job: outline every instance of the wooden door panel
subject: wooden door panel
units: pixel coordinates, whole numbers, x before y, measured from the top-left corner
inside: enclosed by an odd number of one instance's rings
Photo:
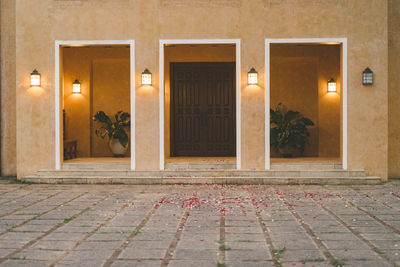
[[[234,65],[232,65],[213,69],[207,73],[206,79],[207,89],[207,113],[208,123],[207,127],[208,131],[207,150],[207,154],[218,156],[235,155],[235,114],[234,81]]]
[[[171,63],[171,144],[171,156],[234,156],[236,150],[235,107],[235,63],[225,63]]]

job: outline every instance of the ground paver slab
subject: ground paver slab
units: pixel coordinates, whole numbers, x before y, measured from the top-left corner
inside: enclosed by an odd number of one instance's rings
[[[259,249],[245,250],[236,250],[232,249],[228,251],[226,251],[226,260],[229,261],[237,260],[242,261],[262,261],[271,260],[271,256],[268,250]]]
[[[127,247],[138,248],[144,248],[149,249],[153,248],[155,249],[166,248],[164,249],[168,248],[169,244],[170,244],[170,240],[161,240],[153,241],[155,240],[150,241],[136,240],[135,239],[127,245],[129,246]]]
[[[272,267],[277,266],[270,261],[227,261],[227,266],[232,267],[244,267],[242,266],[251,267]]]
[[[177,249],[174,254],[173,257],[174,259],[199,260],[217,260],[217,251],[215,250],[207,249],[209,250],[189,249]]]
[[[281,265],[284,267],[320,267],[332,267],[332,264],[331,264],[327,262],[285,262]],[[361,267],[362,265],[361,266],[357,266],[357,267]]]
[[[102,266],[105,262],[105,260],[89,260],[77,259],[75,260],[69,261],[63,260],[54,265],[57,267],[70,267],[74,266],[85,267],[97,267]]]
[[[118,258],[121,259],[142,259],[140,260],[147,259],[159,259],[163,258],[166,252],[166,249],[157,249],[153,248],[149,249],[135,248],[129,247],[122,251]]]
[[[63,258],[64,261],[68,261],[87,260],[97,260],[101,259],[104,260],[108,259],[112,255],[114,251],[110,249],[97,249],[95,250],[79,250],[69,251],[67,255]]]
[[[2,266],[9,267],[25,266],[34,267],[41,267],[46,266],[49,262],[44,261],[32,260],[10,259],[12,260],[8,260],[3,263]]]
[[[20,252],[13,255],[12,257],[18,259],[39,260],[47,261],[58,257],[62,255],[64,251],[49,250],[34,249],[30,250],[24,250]]]
[[[336,258],[342,260],[361,260],[366,261],[370,260],[375,261],[380,261],[381,259],[378,254],[370,250],[354,250],[342,249],[338,249],[336,250],[329,250],[332,255]]]
[[[282,253],[281,257],[283,262],[287,261],[308,262],[314,262],[325,261],[327,260],[325,256],[324,256],[322,252],[316,249],[312,250],[306,250],[302,249],[296,250],[287,249]]]
[[[161,263],[161,260],[117,260],[110,266],[115,267],[159,267]]]
[[[202,267],[217,266],[217,262],[215,261],[203,260],[205,261],[187,260],[177,260],[173,259],[175,260],[171,260],[169,265],[167,266],[176,267]]]
[[[76,241],[51,241],[41,240],[37,242],[30,248],[34,249],[57,250],[61,250],[65,251],[70,250],[76,245]]]

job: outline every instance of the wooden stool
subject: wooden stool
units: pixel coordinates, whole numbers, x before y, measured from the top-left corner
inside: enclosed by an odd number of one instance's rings
[[[64,160],[72,159],[77,157],[77,141],[75,140],[65,140],[64,143]]]

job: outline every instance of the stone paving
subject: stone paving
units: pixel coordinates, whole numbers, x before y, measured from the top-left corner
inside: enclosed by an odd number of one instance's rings
[[[196,266],[400,266],[400,182],[391,182],[381,185],[357,186],[274,186],[170,185],[133,186],[123,185],[49,185],[0,184],[0,266]]]

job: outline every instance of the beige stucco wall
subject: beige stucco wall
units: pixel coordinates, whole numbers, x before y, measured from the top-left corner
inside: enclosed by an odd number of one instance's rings
[[[17,174],[16,153],[16,99],[15,90],[16,86],[15,71],[16,48],[15,37],[15,0],[0,0],[1,20],[0,24],[1,26],[1,79],[1,141],[1,176],[14,176]]]
[[[388,159],[389,177],[394,178],[400,178],[400,104],[400,75],[399,77],[400,68],[400,1],[396,0],[389,0],[388,12],[389,10],[388,19],[389,43],[389,77],[388,81],[389,91],[389,138],[388,151],[389,155]]]
[[[17,18],[16,43],[17,119],[17,160],[19,177],[33,173],[39,169],[55,167],[54,94],[54,40],[134,39],[136,44],[136,169],[159,169],[159,126],[158,49],[159,39],[222,38],[241,38],[241,87],[242,137],[246,145],[242,145],[242,169],[264,169],[264,157],[264,38],[348,37],[348,142],[349,169],[365,168],[371,174],[387,178],[388,117],[387,113],[388,93],[387,80],[388,76],[387,67],[387,0],[342,1],[244,0],[216,0],[212,1],[196,0],[134,0],[97,1],[91,0],[80,1],[62,0],[17,0],[16,14]],[[246,83],[246,73],[250,67],[255,67],[259,72],[260,81],[258,90],[248,90]],[[373,69],[376,78],[373,86],[367,88],[361,85],[361,72],[367,65]],[[150,90],[140,86],[140,72],[146,67],[153,71],[153,85]],[[29,74],[35,66],[42,74],[42,88],[29,88]]]
[[[165,47],[164,69],[165,85],[165,97],[164,116],[165,124],[164,135],[165,139],[164,144],[165,157],[170,157],[170,112],[171,108],[170,103],[170,63],[173,62],[235,62],[236,49],[234,45],[223,45],[219,46],[205,45],[180,45],[176,46],[171,46]]]
[[[275,109],[276,105],[280,103],[284,104],[286,108],[301,112],[305,117],[309,118],[314,122],[314,126],[309,127],[310,134],[309,143],[305,148],[304,156],[337,158],[340,157],[340,58],[340,46],[336,45],[274,45],[271,47],[270,100],[271,108]],[[327,93],[327,82],[332,77],[337,83],[337,93]],[[272,150],[271,156],[280,156]]]
[[[95,131],[100,124],[92,122],[91,118],[97,111],[102,110],[108,115],[113,117],[116,112],[120,110],[130,113],[130,53],[129,46],[115,46],[111,47],[82,47],[63,48],[63,77],[64,99],[63,106],[66,112],[66,136],[67,140],[77,140],[78,144],[78,157],[97,157],[112,156],[106,140],[103,140],[95,135]],[[72,94],[72,84],[76,78],[81,82],[81,94]],[[130,148],[125,155],[129,156]]]

